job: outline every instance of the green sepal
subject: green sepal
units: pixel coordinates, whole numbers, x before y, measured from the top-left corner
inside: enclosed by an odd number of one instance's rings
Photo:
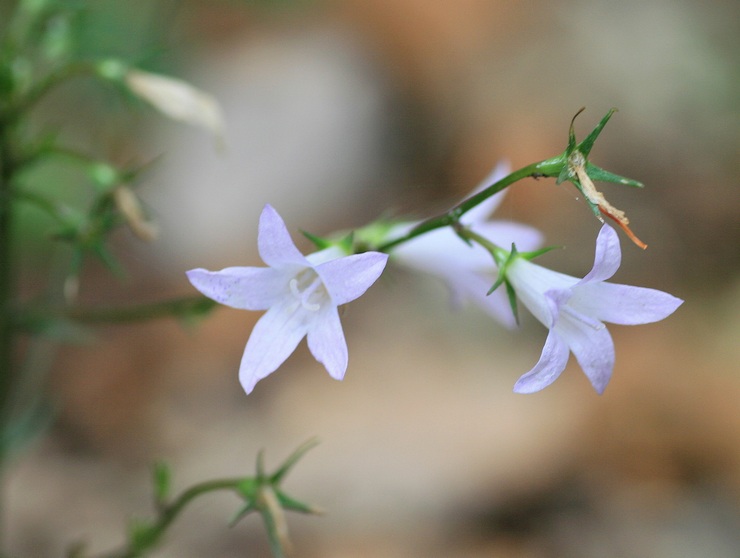
[[[585,109],[585,107],[581,107],[572,118],[569,128],[569,132],[568,143],[565,153],[569,155],[576,150],[577,146],[575,133],[574,128],[574,122],[578,115],[580,115]]]
[[[508,300],[517,325],[520,325],[518,311],[518,306],[516,293],[513,287],[507,279],[505,282],[507,295]]]
[[[250,513],[257,510],[256,506],[251,502],[247,502],[243,507],[239,509],[229,521],[228,525],[231,527],[235,526],[240,520]]]
[[[611,182],[625,185],[633,187],[643,188],[644,184],[638,181],[617,175],[601,168],[587,161],[585,167],[585,169],[589,177],[594,181]]]
[[[311,449],[317,446],[319,442],[317,438],[312,438],[302,444],[291,454],[286,459],[280,467],[270,476],[269,481],[271,484],[276,485],[280,483],[283,478],[302,457]]]
[[[334,244],[331,240],[314,235],[306,231],[302,230],[300,232],[320,250],[326,249]]]
[[[606,124],[611,117],[617,110],[616,108],[611,108],[592,131],[577,147],[578,151],[583,154],[584,158],[587,158],[596,140]],[[571,134],[573,137],[573,120],[585,109],[581,109],[573,118],[571,125]]]
[[[275,489],[275,493],[281,506],[283,509],[295,511],[308,514],[318,514],[322,512],[319,509],[294,499],[278,489]]]
[[[156,462],[152,468],[152,478],[154,490],[154,495],[156,506],[163,506],[169,498],[171,491],[171,482],[172,476],[171,469],[167,463],[163,462]]]
[[[529,261],[530,261],[545,254],[557,249],[562,249],[562,246],[548,246],[534,251],[522,252],[518,253],[519,256]]]
[[[515,245],[512,243],[511,251],[507,255],[505,260],[501,261],[496,257],[496,262],[499,267],[499,273],[496,281],[487,293],[487,296],[493,293],[500,285],[506,281],[506,274],[509,266],[519,255]],[[505,252],[502,249],[501,252]]]

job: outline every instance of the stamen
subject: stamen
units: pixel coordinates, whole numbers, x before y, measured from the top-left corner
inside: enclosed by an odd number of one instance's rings
[[[313,311],[318,311],[321,306],[319,303],[315,303],[309,302],[309,298],[322,283],[320,278],[316,276],[309,286],[305,290],[301,291],[299,288],[299,280],[296,278],[290,279],[289,286],[293,295],[300,300],[301,304],[306,310]]]

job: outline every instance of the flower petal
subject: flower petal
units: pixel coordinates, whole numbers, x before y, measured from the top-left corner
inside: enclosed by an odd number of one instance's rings
[[[348,350],[336,306],[331,306],[322,310],[321,316],[312,323],[307,333],[307,341],[309,349],[318,362],[324,365],[331,377],[338,380],[343,379],[348,363]]]
[[[310,265],[295,245],[282,218],[273,207],[266,203],[260,217],[258,231],[258,250],[263,261],[270,267],[283,268],[309,267]]]
[[[615,359],[615,351],[611,336],[604,324],[594,327],[593,320],[589,317],[583,320],[579,320],[573,317],[574,312],[566,314],[561,313],[560,318],[554,329],[561,335],[573,353],[584,372],[597,392],[602,394],[612,375]]]
[[[544,237],[540,231],[531,226],[508,221],[495,220],[495,221],[479,224],[475,226],[475,232],[487,238],[495,244],[509,250],[512,244],[515,244],[518,251],[523,252],[532,251],[537,249],[542,245]]]
[[[613,228],[606,224],[602,226],[597,238],[595,258],[594,266],[591,271],[582,279],[581,283],[604,281],[614,275],[619,267],[621,262],[621,252],[618,235]]]
[[[445,275],[456,269],[481,269],[487,267],[493,269],[494,265],[491,255],[484,249],[476,244],[470,245],[466,243],[449,228],[442,228],[425,234],[399,246],[393,250],[392,257],[403,265],[427,273]]]
[[[219,303],[238,309],[255,310],[267,310],[283,296],[287,289],[288,279],[283,272],[270,268],[246,267],[231,267],[218,271],[210,271],[200,268],[187,271],[186,275],[193,286],[203,294]]]
[[[532,393],[541,390],[549,385],[556,380],[566,367],[569,355],[569,349],[566,343],[554,330],[550,330],[538,362],[534,368],[519,378],[514,387],[514,392],[519,393]]]
[[[457,299],[463,301],[467,298],[508,329],[514,329],[517,324],[503,286],[489,295],[486,294],[495,281],[495,272],[491,273],[490,277],[465,270],[459,270],[448,278],[450,288]]]
[[[580,312],[594,316],[602,321],[624,325],[635,325],[655,322],[670,316],[684,301],[660,290],[609,283],[589,283],[574,286],[570,304]]]
[[[363,294],[378,278],[384,269],[389,255],[378,252],[365,252],[365,253],[348,256],[325,262],[315,267],[315,271],[321,278],[327,291],[332,299],[334,305],[338,306],[354,300]]]
[[[289,303],[280,303],[273,306],[262,316],[255,326],[247,343],[240,365],[239,378],[242,385],[247,394],[252,391],[257,382],[273,372],[290,356],[306,333],[310,324],[310,316],[301,306],[293,301]]]

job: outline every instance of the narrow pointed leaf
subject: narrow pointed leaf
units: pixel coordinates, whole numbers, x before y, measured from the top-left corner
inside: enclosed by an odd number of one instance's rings
[[[608,112],[591,132],[578,146],[578,150],[587,158],[597,138],[608,121],[617,109],[612,107]]]

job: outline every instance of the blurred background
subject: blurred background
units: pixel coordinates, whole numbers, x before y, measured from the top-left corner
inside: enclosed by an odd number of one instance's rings
[[[538,360],[547,330],[526,315],[519,332],[506,332],[473,307],[453,314],[444,286],[394,268],[341,314],[351,357],[344,382],[332,381],[303,346],[247,398],[237,382],[238,361],[258,314],[221,308],[196,328],[169,321],[100,328],[94,343],[58,349],[49,391],[61,410],[50,432],[16,460],[9,473],[8,540],[12,556],[61,556],[68,544],[82,540],[95,552],[119,545],[126,520],[150,513],[149,466],[159,459],[173,464],[176,490],[203,479],[252,473],[257,452],[265,447],[268,467],[277,466],[300,442],[317,435],[321,441],[287,478],[288,493],[328,510],[324,517],[288,516],[297,557],[735,557],[740,551],[740,259],[738,3],[730,0],[531,1],[311,0],[97,1],[79,15],[83,52],[126,57],[145,69],[182,77],[218,97],[227,118],[225,150],[200,131],[166,121],[144,106],[131,118],[131,104],[88,83],[69,84],[43,106],[44,116],[80,145],[118,163],[158,159],[137,190],[161,228],[154,244],[142,244],[125,231],[115,238],[115,251],[130,271],[122,282],[93,262],[81,281],[84,302],[143,302],[193,293],[183,274],[187,268],[261,264],[256,249],[257,217],[267,201],[281,213],[302,250],[310,249],[299,230],[320,234],[364,224],[384,213],[422,217],[443,209],[466,194],[502,158],[517,168],[563,151],[572,114],[585,105],[575,129],[581,139],[611,107],[619,107],[590,156],[595,164],[645,183],[645,190],[597,185],[631,220],[635,233],[650,246],[644,253],[622,237],[623,265],[613,281],[658,288],[687,301],[665,322],[631,328],[610,327],[618,351],[614,376],[603,397],[595,394],[574,360],[553,386],[529,397],[512,393],[512,384]],[[591,268],[598,224],[571,185],[528,179],[512,188],[497,216],[539,226],[550,244],[568,246],[544,256],[542,264],[580,277]],[[227,528],[239,501],[214,495],[197,503],[174,528],[157,556],[176,558],[270,555],[258,517]],[[44,224],[29,219],[23,247],[29,285],[47,278]]]

